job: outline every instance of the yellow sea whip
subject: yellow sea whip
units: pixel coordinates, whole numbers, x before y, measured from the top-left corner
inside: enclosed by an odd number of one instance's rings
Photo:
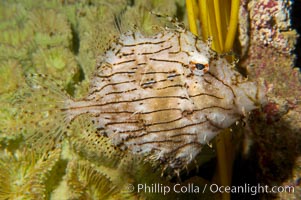
[[[198,2],[194,0],[186,0],[187,16],[188,14],[189,25],[191,32],[198,35],[197,23],[196,21],[199,16],[201,27],[201,33],[204,41],[208,39],[208,38],[212,38],[212,48],[219,53],[226,53],[232,50],[233,45],[237,28],[238,20],[238,16],[240,1],[238,0],[228,0],[224,1],[218,0],[198,0]],[[229,131],[225,131],[218,135],[216,139],[218,163],[218,172],[220,180],[220,185],[231,185],[231,180],[232,154],[231,151],[233,150],[228,148],[231,147],[229,136]],[[223,199],[228,199],[230,198],[229,194],[223,194]]]

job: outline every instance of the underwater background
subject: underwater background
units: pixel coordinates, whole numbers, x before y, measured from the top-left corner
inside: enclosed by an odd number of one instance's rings
[[[178,182],[178,178],[160,174],[162,170],[158,164],[150,161],[144,157],[135,155],[112,146],[108,138],[92,135],[88,124],[80,119],[72,129],[74,133],[62,141],[62,146],[49,151],[37,150],[26,143],[26,138],[38,129],[45,130],[49,123],[65,123],[55,118],[47,118],[47,112],[53,108],[51,95],[46,91],[34,97],[30,103],[23,100],[31,96],[31,92],[27,87],[28,80],[25,75],[30,73],[45,74],[75,98],[85,97],[99,56],[103,54],[109,46],[112,39],[119,36],[121,32],[137,29],[150,36],[156,28],[169,26],[171,22],[151,14],[150,11],[174,17],[191,29],[191,17],[196,19],[196,33],[206,38],[206,30],[202,29],[202,22],[197,21],[202,13],[210,15],[215,12],[209,2],[204,12],[201,1],[192,1],[195,14],[187,13],[188,0],[116,0],[108,1],[86,0],[47,0],[41,1],[25,0],[1,0],[0,5],[0,169],[0,199],[161,199],[230,199],[228,195],[207,191],[193,192],[171,192],[164,195],[160,192],[137,192],[137,185],[141,184],[174,187]],[[225,156],[230,171],[228,181],[233,186],[249,185],[294,186],[294,192],[243,194],[231,194],[231,199],[301,199],[300,179],[301,175],[301,105],[300,46],[300,18],[297,13],[301,1],[252,0],[230,1],[222,1],[227,10],[238,1],[238,18],[235,26],[238,31],[233,39],[233,50],[239,59],[236,64],[239,71],[250,79],[257,80],[262,79],[268,89],[267,94],[268,102],[262,108],[252,112],[248,117],[224,132],[218,140],[224,140]],[[191,168],[180,175],[181,185],[186,188],[196,186],[203,189],[206,184],[223,183],[220,168],[224,169],[217,155],[218,141],[214,141],[212,149],[206,145],[198,157],[198,167]],[[40,111],[32,115],[20,111],[27,109],[31,112]],[[216,51],[224,53],[230,50],[222,50],[222,44]],[[209,20],[206,25],[217,23]],[[207,36],[216,34],[208,31]],[[226,15],[226,10],[219,13]]]

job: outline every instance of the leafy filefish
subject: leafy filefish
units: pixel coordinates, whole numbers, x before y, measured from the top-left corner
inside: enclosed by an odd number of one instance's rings
[[[239,73],[222,56],[216,56],[207,44],[185,29],[175,30],[165,29],[153,36],[145,36],[137,31],[130,31],[123,34],[111,44],[109,49],[100,57],[91,81],[88,95],[82,99],[73,99],[67,95],[54,103],[55,116],[59,116],[68,129],[71,123],[79,116],[87,115],[97,130],[102,130],[103,135],[111,140],[114,145],[138,154],[150,154],[154,158],[172,169],[180,169],[192,162],[204,146],[222,130],[228,127],[264,102],[265,96],[265,87],[260,83],[249,81]],[[35,131],[34,136],[36,143],[42,144],[51,141],[55,144],[61,139],[67,129],[63,127],[51,128],[49,124],[43,124],[50,127],[48,131]]]

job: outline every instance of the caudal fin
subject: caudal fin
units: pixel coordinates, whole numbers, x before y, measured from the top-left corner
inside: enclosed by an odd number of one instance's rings
[[[28,74],[26,77],[27,86],[23,88],[20,96],[13,102],[14,106],[18,109],[18,113],[16,117],[18,121],[26,142],[33,148],[40,151],[50,150],[59,146],[62,140],[67,133],[69,128],[69,123],[66,114],[63,110],[65,102],[71,99],[69,95],[64,90],[61,84],[46,75],[40,74]]]

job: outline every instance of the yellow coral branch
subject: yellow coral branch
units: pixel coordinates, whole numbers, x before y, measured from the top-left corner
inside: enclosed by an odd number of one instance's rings
[[[201,27],[201,31],[203,40],[207,40],[211,36],[213,39],[212,48],[219,53],[228,52],[232,49],[234,41],[237,28],[239,7],[240,1],[238,0],[198,0],[199,16]],[[231,172],[233,159],[232,158],[233,154],[232,150],[231,139],[229,132],[229,130],[225,130],[216,137],[216,145],[218,164],[218,172],[217,172],[220,184],[228,187],[231,183]],[[186,4],[187,8],[188,18],[190,26],[190,30],[195,34],[196,24],[196,16],[193,11],[193,0],[186,0]],[[230,195],[225,193],[221,195],[223,199],[230,199]]]
[[[214,10],[216,25],[216,38],[217,42],[219,45],[219,52],[223,52],[223,43],[224,39],[223,41],[222,28],[222,23],[221,12],[222,10],[220,8],[220,3],[219,1],[221,0],[214,0],[213,2]],[[213,23],[212,25],[214,25]]]
[[[225,46],[225,50],[226,52],[231,50],[233,46],[234,41],[237,29],[238,19],[238,14],[239,10],[240,0],[232,0],[231,3],[230,22],[226,38]]]
[[[209,36],[208,18],[207,13],[207,7],[206,0],[200,0],[198,1],[199,7],[199,11],[200,19],[201,29],[203,40],[207,40]]]
[[[212,48],[219,53],[228,52],[232,49],[236,33],[238,21],[238,16],[240,1],[238,0],[229,0],[225,1],[217,0],[198,0],[198,4],[200,16],[200,21],[203,40],[207,40],[211,36],[213,37],[213,41]],[[227,4],[231,4],[231,11],[229,11],[230,5]],[[190,23],[189,13],[188,14],[189,21]],[[221,6],[223,2],[223,6]]]
[[[232,155],[233,153],[231,147],[231,142],[230,138],[231,135],[229,129],[223,131],[217,135],[215,141],[216,141],[217,161],[217,170],[219,180],[219,184],[225,186],[229,186],[231,185],[231,181],[232,171],[231,173],[233,158],[232,160]],[[226,200],[230,199],[230,194],[228,193],[223,193],[222,196],[222,200]]]
[[[186,6],[188,18],[190,30],[193,34],[198,35],[196,19],[197,19],[196,14],[194,9],[195,5],[194,0],[186,0]]]

